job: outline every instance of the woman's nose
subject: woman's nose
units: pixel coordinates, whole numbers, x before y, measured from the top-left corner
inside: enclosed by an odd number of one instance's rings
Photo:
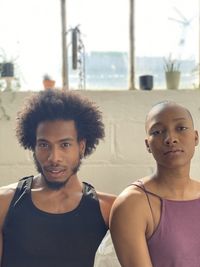
[[[178,140],[177,135],[173,132],[166,132],[165,138],[164,141],[165,144],[168,145],[174,144],[178,142]]]

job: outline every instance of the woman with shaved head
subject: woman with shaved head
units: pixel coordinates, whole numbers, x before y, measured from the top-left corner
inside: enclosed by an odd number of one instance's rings
[[[198,132],[194,129],[194,125],[192,117],[188,109],[174,102],[168,101],[164,101],[153,106],[147,115],[145,124],[146,132],[146,136],[145,143],[148,151],[155,158],[156,166],[154,173],[137,181],[128,187],[119,195],[112,208],[110,225],[113,242],[120,262],[123,267],[196,267],[200,266],[200,182],[190,177],[190,169],[191,161],[198,143]]]

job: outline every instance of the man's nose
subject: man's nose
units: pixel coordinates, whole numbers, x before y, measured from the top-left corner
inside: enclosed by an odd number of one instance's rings
[[[48,159],[48,161],[52,163],[56,163],[60,161],[60,152],[58,148],[54,147],[53,146],[49,152]]]

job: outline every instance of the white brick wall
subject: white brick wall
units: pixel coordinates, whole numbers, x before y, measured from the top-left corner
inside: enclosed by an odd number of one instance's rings
[[[87,96],[96,102],[102,111],[106,129],[106,136],[105,141],[101,142],[94,154],[84,160],[79,175],[82,179],[92,183],[99,190],[115,193],[119,193],[125,186],[136,179],[148,174],[154,169],[154,161],[151,155],[146,151],[144,143],[145,134],[144,125],[145,117],[152,104],[167,99],[174,100],[181,104],[185,105],[191,112],[194,118],[196,127],[200,132],[200,90],[165,90],[141,91],[137,90],[135,91],[80,91],[80,93]],[[4,185],[13,182],[17,181],[20,177],[36,173],[32,161],[32,156],[30,152],[23,150],[18,144],[16,140],[14,131],[16,114],[19,109],[22,105],[25,97],[32,93],[28,92],[16,92],[12,93],[6,92],[0,92],[0,185]],[[192,164],[191,173],[194,178],[200,178],[200,151],[198,146]],[[10,120],[6,119],[3,112],[2,107],[4,108],[6,113],[10,118]]]

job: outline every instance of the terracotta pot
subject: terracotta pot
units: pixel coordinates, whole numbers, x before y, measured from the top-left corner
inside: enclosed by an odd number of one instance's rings
[[[44,89],[51,89],[55,88],[55,81],[53,80],[43,80],[43,83]]]

